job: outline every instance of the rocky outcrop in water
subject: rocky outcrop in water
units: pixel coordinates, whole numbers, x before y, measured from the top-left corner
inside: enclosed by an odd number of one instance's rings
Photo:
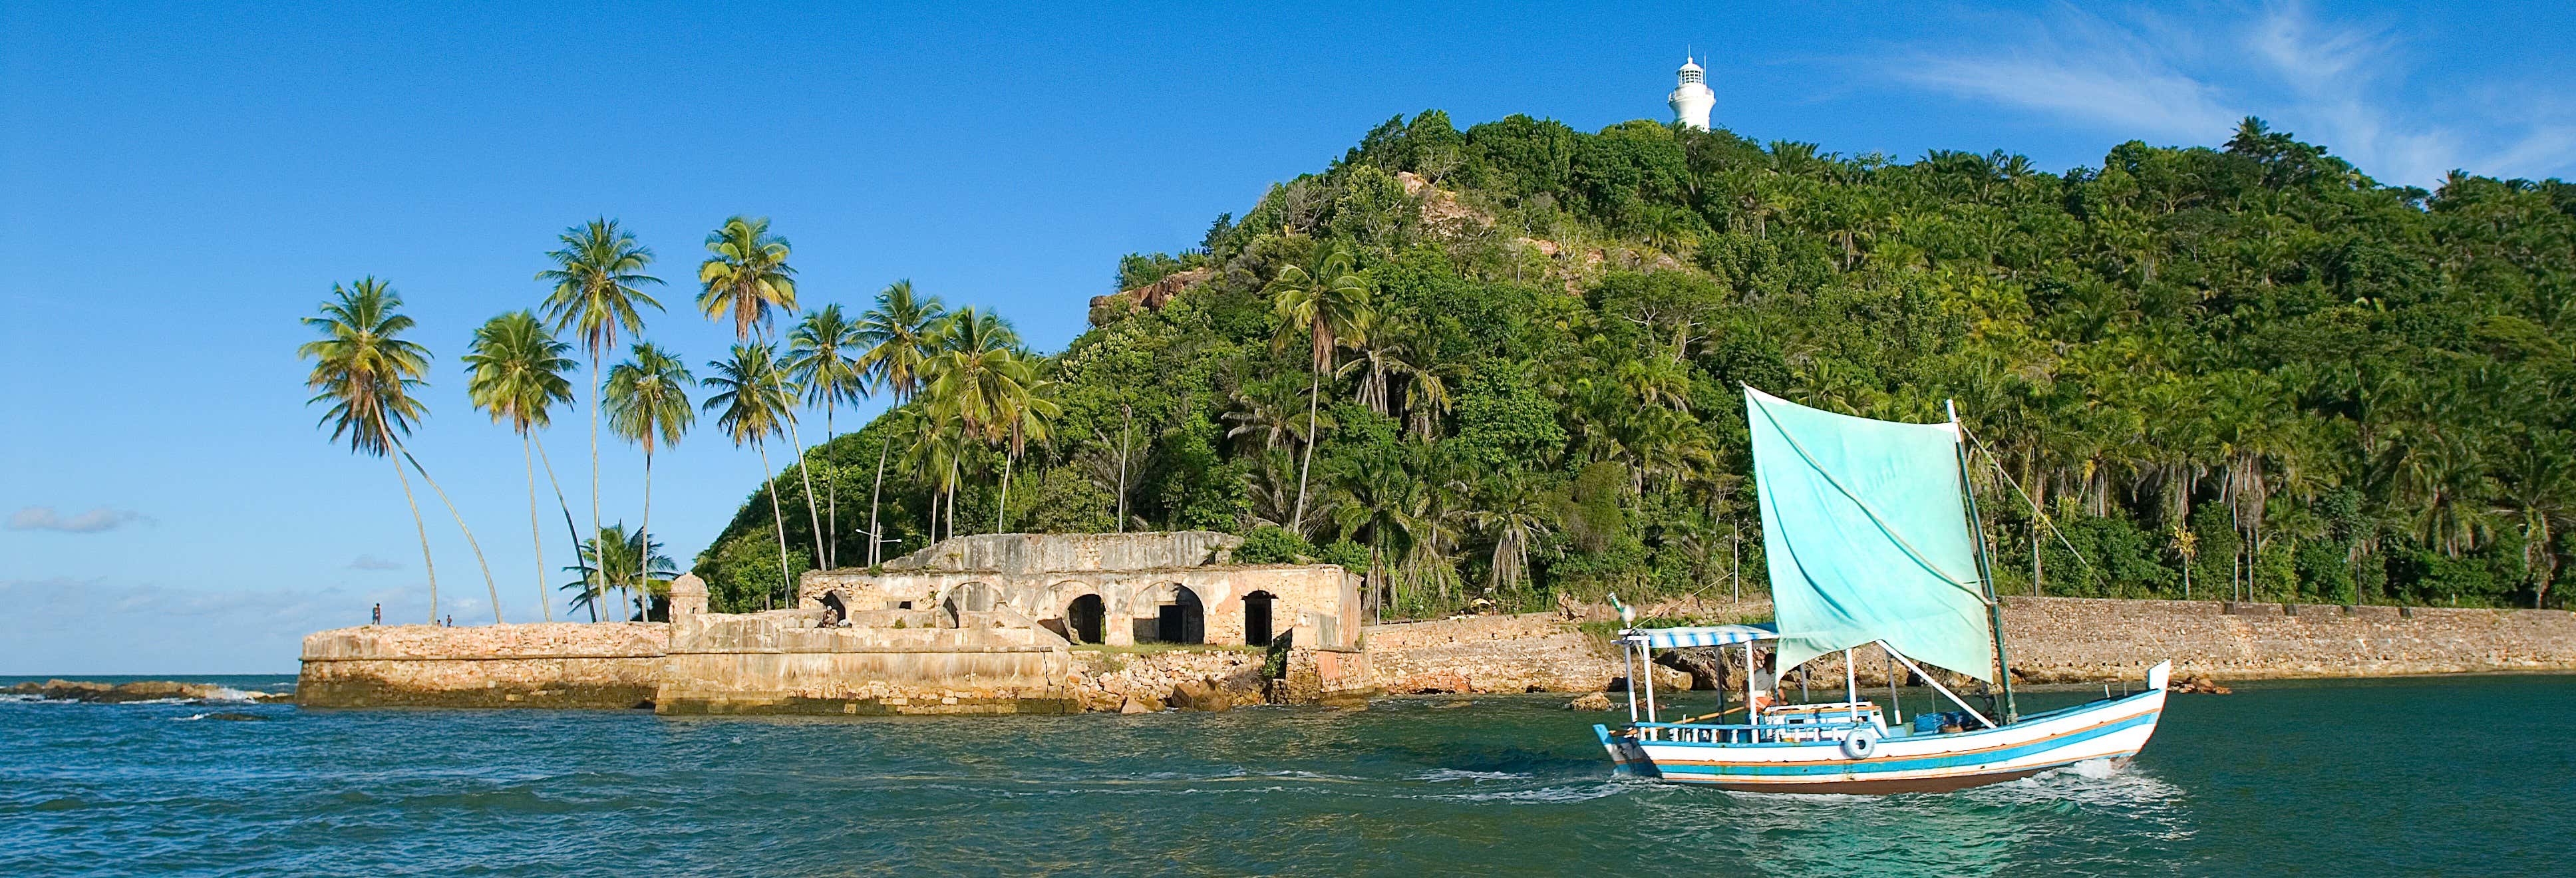
[[[291,695],[276,695],[260,692],[245,692],[211,684],[170,681],[138,681],[120,684],[54,679],[41,683],[23,682],[2,690],[11,695],[34,696],[48,700],[93,703],[123,703],[171,700],[253,701],[270,702],[291,700]]]

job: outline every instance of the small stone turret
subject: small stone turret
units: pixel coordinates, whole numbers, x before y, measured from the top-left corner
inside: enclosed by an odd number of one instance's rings
[[[707,614],[709,602],[707,587],[703,580],[693,574],[683,574],[671,582],[668,603],[669,622],[678,623],[688,618]]]

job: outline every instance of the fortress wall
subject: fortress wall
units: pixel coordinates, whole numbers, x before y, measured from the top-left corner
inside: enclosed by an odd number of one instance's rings
[[[2282,604],[2227,604],[2222,602],[2010,597],[2006,599],[2007,646],[2018,675],[2035,682],[2077,682],[2137,678],[2154,659],[2172,658],[2177,674],[2196,673],[2222,678],[2379,676],[2460,672],[2576,669],[2576,614],[2565,611],[2371,607],[2301,604],[2286,612]]]
[[[296,703],[308,707],[535,707],[621,709],[650,706],[661,672],[668,626],[661,623],[537,623],[470,627],[414,625],[353,627],[316,632],[304,638]]]
[[[841,714],[846,715],[1068,713],[1082,709],[1072,690],[1073,663],[1065,642],[1009,610],[961,613],[957,628],[928,627],[941,617],[928,611],[907,615],[905,627],[812,628],[816,614],[805,611],[774,611],[757,614],[700,616],[683,621],[674,632],[654,700],[658,712],[669,714]]]
[[[2006,597],[2004,617],[2015,678],[2028,683],[2135,682],[2154,661],[2172,659],[2176,675],[2201,674],[2222,679],[2381,676],[2467,672],[2576,670],[2576,614],[2565,611],[2366,607],[2345,608],[2333,605],[2226,604],[2222,602]],[[1391,692],[1583,691],[1600,689],[1623,675],[1618,653],[1610,643],[1552,612],[1370,626],[1363,635],[1378,684]],[[1863,685],[1885,685],[1887,660],[1875,647],[1863,647],[1855,657],[1855,675]],[[1708,605],[1698,610],[1726,617],[1767,614],[1766,604]],[[1829,657],[1810,667],[1819,680],[1841,677],[1841,662]],[[1687,677],[1657,671],[1656,686],[1676,687]]]

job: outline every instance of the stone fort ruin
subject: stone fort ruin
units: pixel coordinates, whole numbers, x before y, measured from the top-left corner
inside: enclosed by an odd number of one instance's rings
[[[862,625],[878,614],[931,610],[944,628],[968,619],[999,619],[1004,627],[1021,619],[1072,644],[1132,645],[1154,643],[1268,646],[1284,636],[1300,648],[1352,648],[1361,621],[1358,581],[1338,565],[1244,565],[1231,562],[1241,537],[1207,531],[1122,534],[987,534],[952,538],[882,564],[877,571],[848,568],[804,573],[798,588],[798,609],[833,613]]]

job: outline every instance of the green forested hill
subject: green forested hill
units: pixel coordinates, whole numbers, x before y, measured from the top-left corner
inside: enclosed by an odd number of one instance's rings
[[[1198,250],[1121,259],[1116,287],[1158,289],[1096,301],[1091,331],[1032,367],[1015,461],[1011,432],[926,388],[897,412],[808,453],[815,487],[841,521],[840,563],[864,565],[867,506],[882,449],[889,556],[925,544],[935,486],[955,472],[954,532],[1108,530],[1206,528],[1252,533],[1251,557],[1321,556],[1375,572],[1390,616],[1584,597],[1721,590],[1738,545],[1751,588],[1761,583],[1739,383],[1821,407],[1881,418],[1932,421],[1951,398],[2000,466],[1977,465],[2003,587],[2029,591],[2035,529],[2047,594],[2527,605],[2546,600],[2576,510],[2576,186],[2454,175],[2437,191],[2380,185],[2325,150],[2248,121],[2221,150],[2118,145],[2096,167],[2046,174],[2018,156],[1935,152],[1911,163],[1633,121],[1592,133],[1518,116],[1458,131],[1437,111],[1382,125],[1326,170],[1276,187],[1240,216],[1219,217]],[[783,582],[769,498],[758,492],[696,565],[730,606],[756,605]],[[803,479],[790,467],[777,480],[792,567],[812,564]],[[2080,558],[2029,514],[2023,491],[2043,507]],[[1009,514],[995,517],[1007,467]]]

